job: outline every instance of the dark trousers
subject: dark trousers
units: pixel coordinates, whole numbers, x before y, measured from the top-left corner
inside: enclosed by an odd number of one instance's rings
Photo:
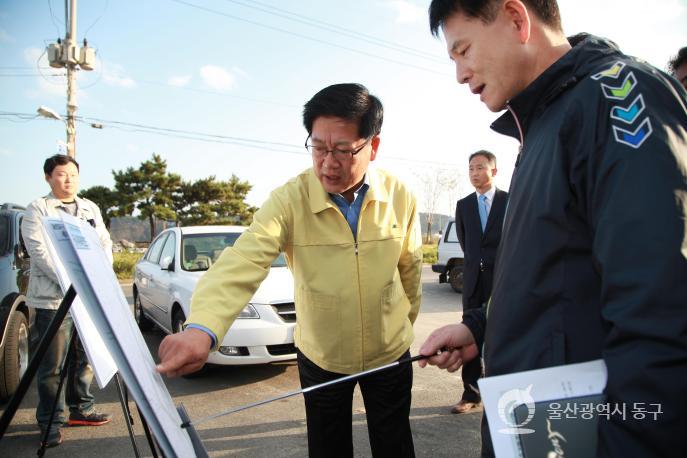
[[[482,369],[481,358],[478,357],[462,366],[461,375],[464,387],[464,391],[461,400],[472,402],[481,402],[481,395],[476,391],[477,385],[477,380],[482,376]],[[490,276],[491,272],[479,272],[477,282],[474,291],[471,296],[463,298],[463,307],[464,311],[470,309],[482,307],[489,299],[491,287]]]
[[[62,371],[68,370],[65,384],[58,399],[52,429],[59,429],[65,422],[65,397],[70,413],[90,413],[93,409],[94,397],[90,391],[90,387],[93,376],[93,372],[79,338],[75,342],[75,352],[68,368],[63,368],[71,337],[76,330],[70,314],[67,314],[40,364],[37,374],[37,381],[39,400],[36,411],[36,418],[39,425],[47,427],[55,400]],[[35,326],[42,339],[57,310],[36,309]]]
[[[309,458],[330,457],[353,457],[352,426],[352,403],[355,384],[359,383],[365,406],[370,444],[373,457],[415,457],[409,420],[412,380],[413,376],[411,364],[402,364],[358,379],[337,384],[304,394],[307,422]],[[301,387],[305,388],[339,378],[345,375],[327,371],[319,367],[298,351],[297,356]],[[401,358],[409,357],[408,350]]]

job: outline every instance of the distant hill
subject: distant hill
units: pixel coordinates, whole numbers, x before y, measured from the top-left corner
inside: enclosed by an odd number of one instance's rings
[[[443,230],[445,226],[448,221],[453,219],[455,217],[447,215],[435,213],[433,217],[431,234],[437,234],[441,230]],[[421,212],[419,214],[421,222],[421,226],[423,237],[427,236],[426,235],[427,227],[427,221],[429,214]]]
[[[125,240],[132,242],[144,243],[150,241],[150,230],[148,220],[142,220],[136,217],[128,216],[130,217],[115,217],[111,219],[110,231],[111,237],[114,242]],[[434,214],[431,233],[436,234],[445,227],[448,220],[454,217],[442,214]],[[428,213],[419,213],[423,237],[426,236]],[[157,221],[156,234],[169,227],[174,227],[174,222]]]
[[[110,230],[110,234],[113,242],[118,242],[121,240],[126,240],[130,242],[150,242],[150,226],[148,220],[142,220],[136,217],[130,216],[128,217],[115,217],[111,219]],[[161,221],[157,221],[156,228],[156,234],[169,227],[174,227],[174,222]]]

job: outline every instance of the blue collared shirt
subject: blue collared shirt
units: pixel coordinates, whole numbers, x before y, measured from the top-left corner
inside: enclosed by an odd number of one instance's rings
[[[357,229],[359,217],[365,195],[369,187],[367,173],[362,184],[354,193],[354,199],[352,203],[350,203],[340,194],[335,194],[329,193],[330,197],[340,210],[346,219],[355,239],[357,240]]]

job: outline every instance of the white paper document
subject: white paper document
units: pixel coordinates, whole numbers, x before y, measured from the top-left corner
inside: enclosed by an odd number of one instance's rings
[[[97,234],[91,225],[64,213],[62,228],[50,220],[50,231],[60,231],[69,238],[70,246],[60,242],[55,248],[76,290],[110,352],[129,390],[145,417],[165,456],[191,457],[196,455],[188,433],[181,426],[182,422],[171,397],[161,377],[155,370],[156,366],[138,327],[117,279],[99,244]]]
[[[96,380],[101,389],[106,386],[117,371],[117,367],[87,311],[84,307],[78,294],[71,305],[70,312],[89,361],[93,369]],[[56,253],[55,246],[65,245],[69,251],[72,243],[64,229],[63,223],[58,217],[42,217],[44,238],[48,252],[56,269],[56,273],[63,293],[67,291],[71,283],[62,260]]]
[[[515,407],[522,404],[533,405],[538,402],[601,394],[606,386],[607,372],[605,363],[600,359],[588,362],[553,367],[479,379],[478,383],[489,425],[489,431],[497,458],[519,457],[521,453],[518,441],[518,434],[526,434],[533,431],[528,431],[525,424],[516,424],[513,414]]]

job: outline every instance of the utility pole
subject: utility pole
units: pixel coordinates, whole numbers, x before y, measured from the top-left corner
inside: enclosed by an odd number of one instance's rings
[[[67,59],[66,68],[67,66],[67,120],[66,124],[67,128],[67,153],[71,158],[76,158],[76,137],[75,114],[77,109],[76,94],[76,66],[79,62],[75,62],[71,59]],[[68,50],[76,49],[76,35],[77,23],[76,18],[77,14],[76,9],[76,0],[70,0],[69,17],[69,27],[65,39],[65,45]]]
[[[58,39],[57,43],[50,44],[47,48],[48,59],[51,67],[58,68],[67,68],[67,117],[66,122],[67,144],[67,155],[76,158],[76,119],[75,115],[77,108],[76,93],[77,89],[76,74],[77,70],[93,70],[95,62],[95,49],[89,47],[85,38],[81,49],[77,43],[77,0],[65,0],[65,16],[67,28],[65,37],[63,42]]]

